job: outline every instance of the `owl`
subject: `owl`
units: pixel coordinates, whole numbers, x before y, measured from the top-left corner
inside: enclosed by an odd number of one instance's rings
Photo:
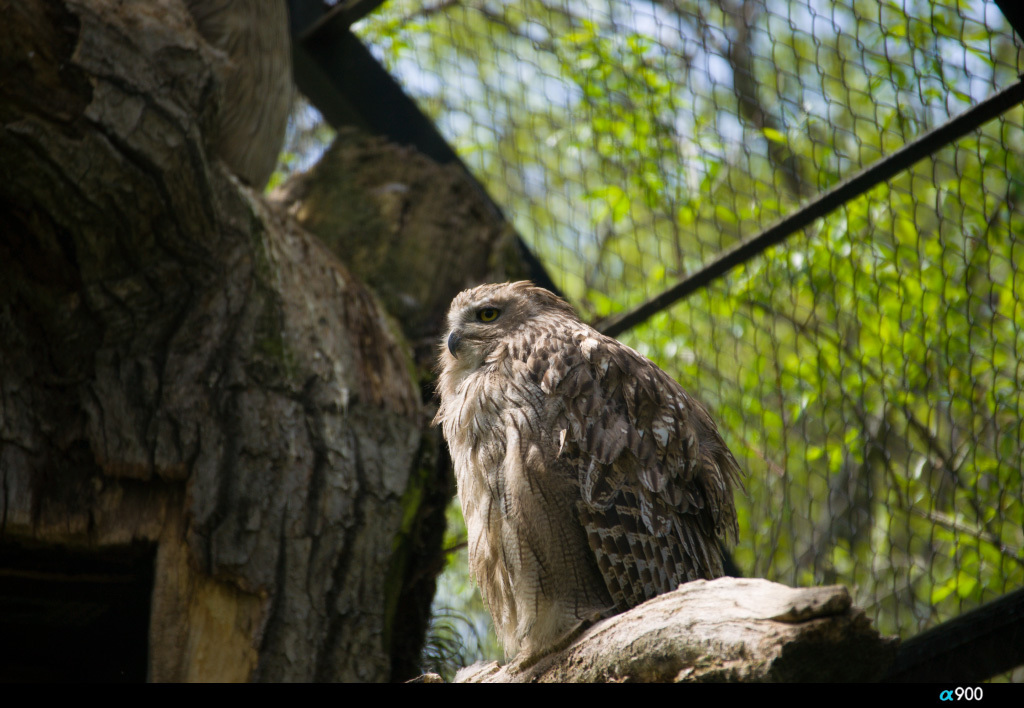
[[[737,529],[733,490],[739,483],[739,468],[707,410],[650,360],[583,323],[569,304],[548,291],[525,282],[485,285],[459,293],[450,306],[447,332],[441,344],[438,388],[441,402],[434,423],[440,424],[450,449],[467,529],[470,569],[481,590],[506,654],[519,662],[552,651],[594,621],[628,609],[690,580],[722,576],[723,566],[718,537],[735,536]]]

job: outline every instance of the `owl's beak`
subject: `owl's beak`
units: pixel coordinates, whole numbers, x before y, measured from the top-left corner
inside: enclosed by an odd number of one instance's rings
[[[461,340],[461,336],[457,332],[453,331],[450,335],[447,341],[447,346],[449,350],[453,357],[457,358],[457,349],[459,344]]]

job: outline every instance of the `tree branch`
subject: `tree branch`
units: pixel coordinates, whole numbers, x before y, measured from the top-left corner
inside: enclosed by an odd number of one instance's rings
[[[881,637],[859,609],[853,607],[848,593],[844,587],[791,588],[761,579],[720,578],[713,581],[695,581],[591,627],[565,649],[545,657],[521,672],[508,665],[476,664],[459,672],[456,682],[600,682],[811,681],[871,681],[884,675],[894,658],[899,640]]]

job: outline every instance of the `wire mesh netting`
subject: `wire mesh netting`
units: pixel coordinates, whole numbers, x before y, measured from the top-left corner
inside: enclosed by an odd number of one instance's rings
[[[1022,110],[1018,105],[621,336],[710,406],[747,476],[735,560],[743,573],[791,584],[846,583],[883,632],[907,637],[1024,584],[1024,274],[1024,203]],[[594,322],[637,305],[828,188],[1018,79],[1022,48],[993,2],[899,2],[627,0],[579,1],[391,0],[354,29],[432,119],[515,225],[584,319]]]

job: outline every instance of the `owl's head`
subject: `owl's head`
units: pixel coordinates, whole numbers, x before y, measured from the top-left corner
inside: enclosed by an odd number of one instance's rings
[[[462,292],[453,299],[447,316],[448,330],[441,343],[440,363],[442,370],[452,372],[456,370],[468,373],[478,368],[492,352],[509,338],[543,321],[546,316],[557,315],[557,319],[564,323],[566,315],[578,323],[578,317],[570,305],[549,291],[528,281],[521,281],[513,283],[485,284]]]

